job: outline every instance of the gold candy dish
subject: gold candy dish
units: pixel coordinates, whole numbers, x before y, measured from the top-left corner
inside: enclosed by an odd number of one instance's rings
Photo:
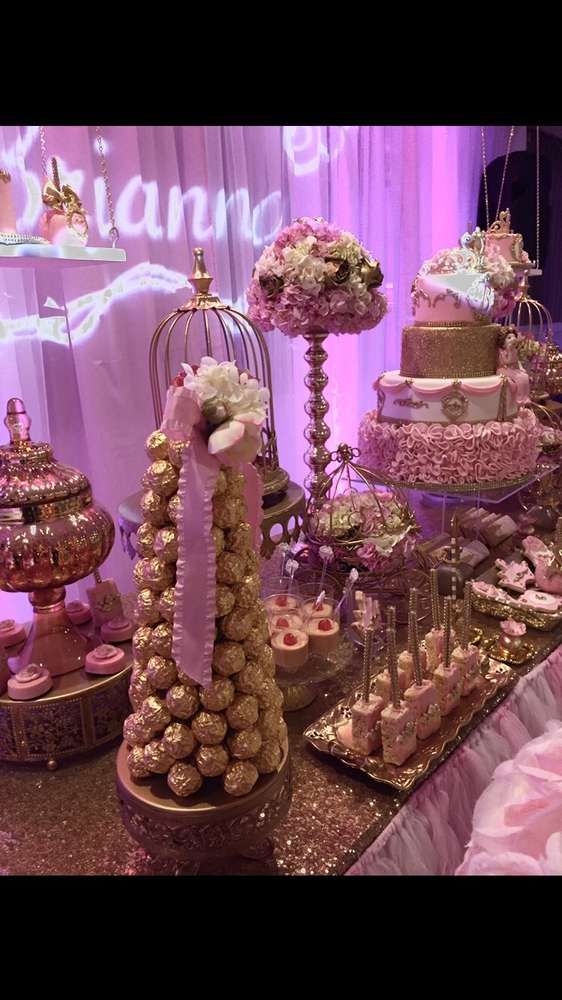
[[[304,737],[317,750],[335,757],[348,766],[361,771],[374,780],[390,786],[400,791],[409,791],[426,776],[431,767],[445,756],[447,749],[474,717],[500,690],[512,688],[518,677],[509,666],[486,657],[483,661],[481,683],[471,694],[464,698],[456,709],[444,718],[440,730],[433,736],[418,744],[418,749],[401,768],[384,762],[380,751],[368,757],[351,750],[338,740],[338,730],[350,720],[352,706],[361,694],[361,689],[357,689],[305,729]]]
[[[509,649],[502,644],[501,635],[500,637],[485,639],[482,643],[482,648],[493,658],[514,667],[521,666],[529,662],[535,655],[535,650],[530,643],[522,641],[517,648]]]

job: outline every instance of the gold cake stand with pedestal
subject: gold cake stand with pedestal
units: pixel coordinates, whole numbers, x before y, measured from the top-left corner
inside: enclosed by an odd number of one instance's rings
[[[234,798],[225,793],[219,780],[208,782],[200,793],[183,800],[174,795],[163,776],[159,775],[136,782],[131,779],[127,763],[127,745],[123,743],[117,755],[117,789],[123,822],[130,835],[150,854],[160,859],[177,862],[176,874],[233,874],[244,865],[243,859],[264,863],[274,872],[273,846],[270,835],[288,812],[292,794],[290,761],[287,747],[278,771],[271,775],[262,775],[253,790],[246,796]]]
[[[130,713],[128,690],[132,658],[129,642],[127,646],[126,666],[118,673],[110,676],[90,675],[81,670],[53,677],[53,688],[38,699],[27,701],[14,701],[6,695],[0,696],[0,760],[16,763],[46,763],[49,770],[55,770],[61,760],[91,751],[112,741],[121,735],[124,718]]]

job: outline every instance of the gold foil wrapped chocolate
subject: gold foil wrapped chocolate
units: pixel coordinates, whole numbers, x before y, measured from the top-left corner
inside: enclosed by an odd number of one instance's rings
[[[165,750],[175,759],[181,759],[187,757],[195,750],[196,744],[195,738],[191,730],[187,725],[177,722],[170,724],[164,732],[162,739],[162,744]]]
[[[262,668],[263,672],[266,676],[273,677],[275,676],[275,663],[273,653],[273,651],[270,646],[266,645],[263,648],[258,657],[256,657],[255,662]]]
[[[127,761],[130,773],[133,780],[138,780],[149,776],[150,772],[146,767],[144,761],[144,746],[133,746],[127,756]]]
[[[174,660],[160,655],[155,655],[150,658],[146,667],[146,676],[153,688],[161,690],[166,690],[172,686],[177,680],[177,672]]]
[[[174,441],[170,440],[168,443],[168,459],[177,469],[181,469],[183,462],[183,453],[190,442],[184,441]]]
[[[140,711],[140,715],[143,721],[152,728],[153,733],[161,732],[170,723],[171,719],[170,712],[165,702],[160,699],[157,695],[151,695],[144,701]]]
[[[143,666],[147,664],[153,652],[152,643],[152,628],[147,625],[138,628],[133,635],[132,644],[133,654],[136,661]]]
[[[218,677],[213,680],[209,687],[201,690],[200,695],[201,703],[206,710],[213,712],[219,712],[223,711],[233,702],[235,695],[235,689],[233,684],[227,677]]]
[[[228,743],[229,749],[232,757],[243,760],[254,757],[260,750],[262,743],[262,737],[258,729],[254,727],[237,732],[229,738]]]
[[[155,493],[152,489],[148,489],[142,494],[140,504],[142,512],[146,522],[158,527],[165,525],[168,520],[169,504],[166,503],[166,499]]]
[[[236,599],[236,607],[245,609],[255,609],[257,600],[258,600],[260,591],[260,579],[258,573],[252,573],[245,576],[242,581],[235,589]]]
[[[226,493],[221,496],[215,496],[213,499],[213,520],[214,524],[222,529],[227,529],[235,527],[245,516],[245,510],[243,502],[239,499],[231,497]]]
[[[178,551],[177,531],[175,527],[164,527],[159,530],[154,541],[154,554],[168,563],[175,563],[177,559]]]
[[[159,460],[152,463],[144,474],[141,481],[142,485],[147,489],[152,490],[164,498],[169,498],[177,491],[178,483],[178,471],[169,461]]]
[[[246,664],[244,668],[236,675],[235,680],[236,689],[244,693],[249,694],[258,695],[262,688],[266,679],[266,674],[258,662],[249,660]]]
[[[175,587],[168,587],[160,594],[158,606],[161,616],[168,622],[173,623],[175,606]]]
[[[160,740],[153,740],[145,746],[143,758],[145,767],[152,773],[160,774],[164,774],[168,772],[175,760],[167,751]]]
[[[225,551],[217,558],[216,567],[216,577],[217,583],[231,585],[236,584],[241,582],[245,574],[245,560],[241,555]]]
[[[215,554],[217,558],[219,557],[224,550],[225,546],[225,534],[222,529],[215,525],[213,525],[211,531],[212,536],[215,548]]]
[[[195,757],[195,762],[200,773],[205,777],[212,778],[223,774],[229,762],[229,755],[223,744],[212,746],[200,746],[197,751]]]
[[[197,691],[194,687],[189,687],[179,683],[169,689],[166,695],[166,705],[174,717],[181,719],[187,719],[194,715],[199,706],[199,697]]]
[[[235,602],[235,595],[233,590],[228,586],[221,584],[217,584],[216,589],[216,594],[215,598],[216,608],[215,612],[217,617],[222,617],[226,615],[234,608]]]
[[[140,557],[146,557],[151,558],[154,554],[154,543],[158,530],[157,526],[147,521],[141,524],[136,535],[135,547],[137,552]]]
[[[236,608],[221,620],[221,630],[226,638],[235,641],[243,641],[250,633],[256,621],[256,613],[254,609]]]
[[[251,695],[245,694],[238,694],[235,698],[234,702],[227,708],[226,713],[228,724],[232,729],[237,730],[247,729],[254,726],[258,719],[259,707],[257,698]]]
[[[170,658],[172,650],[172,625],[167,622],[163,622],[152,629],[152,646],[156,654],[166,658]]]
[[[162,617],[159,608],[159,599],[157,594],[148,588],[144,588],[137,593],[133,610],[133,618],[136,624],[141,625],[153,625],[159,623]]]
[[[245,574],[249,574],[257,572],[259,573],[260,569],[260,558],[256,551],[252,549],[246,553],[244,557],[245,561]]]
[[[137,711],[140,710],[145,699],[155,692],[155,688],[151,684],[145,671],[137,671],[133,670],[129,687],[129,699],[133,708]]]
[[[221,469],[218,474],[215,486],[215,490],[214,492],[215,496],[221,495],[226,492],[227,486],[227,479],[224,471]]]
[[[195,717],[192,722],[192,730],[198,742],[204,745],[210,746],[222,743],[227,731],[227,724],[223,715],[206,711],[201,711]]]
[[[172,765],[167,776],[167,781],[170,788],[175,795],[182,797],[187,797],[195,793],[201,788],[202,783],[202,778],[198,771],[193,765],[184,763],[178,761]]]
[[[229,551],[236,552],[240,554],[246,554],[253,546],[253,542],[251,526],[248,522],[243,522],[227,532],[226,544]]]
[[[156,430],[149,435],[150,436],[146,439],[145,448],[148,455],[152,461],[166,460],[168,457],[169,444],[166,436],[161,430]]]
[[[223,786],[227,794],[238,797],[248,794],[254,786],[259,776],[257,769],[250,761],[237,761],[232,762],[228,765],[223,778]]]
[[[283,702],[283,694],[272,679],[265,680],[256,696],[258,700],[260,710],[274,708],[281,709]]]
[[[179,494],[177,494],[171,498],[167,505],[167,515],[169,519],[173,524],[177,524],[177,520],[180,515],[181,511],[181,500]]]
[[[279,710],[275,709],[268,709],[259,713],[257,725],[261,733],[264,740],[271,739],[277,739],[281,740],[281,728],[285,723]]]
[[[267,623],[263,621],[258,621],[252,628],[244,640],[242,644],[243,649],[246,655],[251,658],[258,659],[262,654],[265,646],[269,639],[269,633]]]
[[[140,714],[139,712],[135,712],[126,718],[123,727],[123,736],[126,742],[131,746],[142,745],[148,743],[152,738],[154,732],[151,726]]]
[[[278,768],[281,762],[282,756],[282,750],[278,741],[274,739],[268,739],[263,741],[259,752],[253,757],[252,761],[260,774],[267,774],[275,772]]]
[[[245,482],[244,475],[231,466],[224,466],[222,470],[225,476],[227,485],[227,492],[230,496],[238,498],[244,498]]]
[[[214,648],[213,657],[213,666],[216,672],[227,677],[238,672],[244,667],[246,660],[242,647],[239,643],[226,641],[216,644]]]
[[[155,556],[149,559],[139,559],[135,565],[133,571],[133,575],[136,583],[139,589],[148,588],[156,592],[161,592],[174,583],[174,566]]]

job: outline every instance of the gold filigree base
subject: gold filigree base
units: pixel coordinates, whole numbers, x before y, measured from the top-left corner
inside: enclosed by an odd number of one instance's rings
[[[124,720],[130,712],[128,689],[132,658],[129,653],[127,665],[120,673],[110,676],[89,675],[80,670],[53,678],[53,689],[33,702],[14,701],[6,695],[0,697],[0,760],[16,763],[45,763],[53,771],[61,760],[89,752],[120,737]]]
[[[439,495],[486,493],[492,491],[520,486],[530,482],[535,478],[534,474],[527,474],[516,479],[483,483],[453,484],[438,484],[415,481],[406,481],[389,479],[391,485],[405,489],[413,489],[428,493],[435,493]]]
[[[238,798],[229,797],[223,790],[220,781],[206,782],[204,790],[188,799],[180,799],[171,792],[164,777],[160,775],[134,782],[129,775],[126,744],[122,744],[117,755],[117,789],[123,822],[130,835],[149,853],[160,858],[174,859],[180,862],[202,862],[239,855],[258,858],[264,853],[261,848],[288,811],[292,793],[290,760],[287,748],[278,771],[274,774],[261,776],[251,794]]]

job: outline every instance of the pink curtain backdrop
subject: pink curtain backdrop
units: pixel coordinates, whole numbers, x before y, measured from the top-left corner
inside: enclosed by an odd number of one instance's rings
[[[349,871],[348,875],[453,875],[463,860],[472,832],[474,807],[479,797],[487,787],[497,766],[513,757],[530,740],[543,734],[550,720],[562,718],[562,645],[544,661],[531,671],[505,700],[467,739],[452,755],[407,801],[404,806],[379,837]]]
[[[475,223],[480,166],[479,127],[438,126],[253,126],[201,127],[104,127],[117,224],[128,256],[127,264],[43,271],[0,269],[0,408],[11,395],[24,398],[33,421],[33,437],[51,440],[59,460],[78,466],[90,476],[97,496],[115,517],[120,500],[137,489],[146,461],[142,442],[154,425],[147,373],[148,341],[158,321],[190,294],[185,277],[191,270],[191,249],[203,245],[216,290],[224,299],[244,308],[244,294],[256,257],[284,224],[301,215],[320,215],[356,233],[381,261],[392,309],[377,331],[327,340],[331,439],[334,450],[343,439],[354,443],[360,415],[376,402],[371,385],[377,374],[398,364],[401,329],[410,316],[410,286],[421,261],[443,246],[453,245],[469,221]],[[267,334],[273,370],[273,387],[281,462],[298,482],[304,478],[304,342],[289,343],[281,334]],[[91,217],[91,245],[107,245],[108,219],[93,127],[47,127],[47,152],[59,156],[62,175],[79,193]],[[0,165],[13,173],[20,231],[36,232],[41,209],[41,176],[38,126],[0,127]],[[130,564],[117,543],[103,570],[126,589],[130,588]],[[0,614],[27,618],[25,599],[0,594]],[[488,129],[489,158],[504,151],[506,129]],[[71,596],[83,596],[85,585],[76,585]]]

